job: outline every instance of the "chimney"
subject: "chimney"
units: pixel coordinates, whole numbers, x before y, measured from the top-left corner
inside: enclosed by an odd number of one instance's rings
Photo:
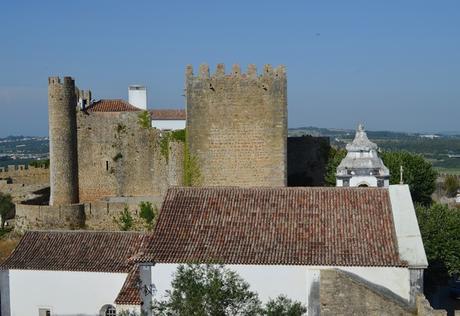
[[[147,108],[147,93],[146,88],[145,86],[135,85],[130,85],[128,89],[128,102],[132,105],[138,108],[146,110]]]

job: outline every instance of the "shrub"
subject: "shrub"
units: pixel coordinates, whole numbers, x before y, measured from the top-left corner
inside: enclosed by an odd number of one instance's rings
[[[129,230],[133,227],[134,221],[130,211],[129,212],[128,206],[125,206],[123,211],[120,213],[118,217],[114,218],[114,220],[118,225],[120,230],[124,231],[128,231]]]
[[[139,205],[140,213],[139,211],[139,216],[145,221],[148,228],[151,229],[154,227],[158,213],[158,210],[156,206],[157,205],[153,206],[151,202],[141,202]]]

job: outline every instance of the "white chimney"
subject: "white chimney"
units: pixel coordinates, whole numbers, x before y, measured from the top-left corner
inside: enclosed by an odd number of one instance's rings
[[[135,85],[130,85],[128,89],[128,94],[129,99],[128,102],[132,105],[138,108],[146,110],[147,108],[147,93],[146,88],[145,86]]]

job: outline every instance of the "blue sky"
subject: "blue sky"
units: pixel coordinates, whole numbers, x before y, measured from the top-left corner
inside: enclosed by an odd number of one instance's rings
[[[460,130],[460,0],[352,1],[239,1],[102,1],[26,1],[0,1],[0,137],[12,134],[47,135],[47,77],[51,75],[70,75],[75,77],[78,87],[85,89],[91,88],[96,98],[127,98],[127,85],[136,83],[147,85],[149,93],[149,107],[184,107],[183,91],[185,65],[192,64],[196,70],[200,63],[207,62],[214,70],[216,63],[224,62],[229,70],[232,64],[239,63],[244,69],[248,63],[255,63],[260,70],[265,63],[286,65],[288,78],[289,127],[308,126],[353,128],[358,121],[364,121],[370,130],[427,131]]]

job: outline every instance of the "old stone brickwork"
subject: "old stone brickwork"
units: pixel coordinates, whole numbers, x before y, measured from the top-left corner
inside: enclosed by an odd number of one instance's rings
[[[447,315],[446,311],[432,309],[427,301],[422,294],[418,294],[415,306],[409,306],[409,304],[394,294],[375,285],[367,284],[347,273],[332,269],[330,270],[321,270],[320,275],[319,295],[320,305],[320,315],[325,316],[341,315],[350,316],[433,316],[440,316]]]
[[[192,67],[188,66],[186,72],[187,136],[191,154],[196,157],[201,171],[202,184],[209,186],[229,185],[246,186],[286,186],[287,115],[287,81],[284,65],[274,69],[269,65],[265,66],[262,74],[258,75],[254,65],[250,65],[246,73],[242,73],[239,65],[234,65],[230,74],[225,73],[224,65],[219,64],[215,73],[210,75],[208,65],[201,65],[197,76],[193,75]]]
[[[168,158],[160,150],[161,135],[159,130],[141,127],[138,116],[139,112],[89,112],[79,111],[77,116],[78,126],[78,133],[79,194],[81,202],[92,202],[106,197],[125,196],[162,196],[170,185],[178,185],[182,184],[183,143],[169,142]]]
[[[77,100],[75,82],[71,77],[64,77],[62,81],[59,77],[50,77],[48,81],[49,129],[50,153],[50,184],[51,188],[50,205],[67,205],[79,202],[78,191],[77,137],[76,130],[76,112]]]

